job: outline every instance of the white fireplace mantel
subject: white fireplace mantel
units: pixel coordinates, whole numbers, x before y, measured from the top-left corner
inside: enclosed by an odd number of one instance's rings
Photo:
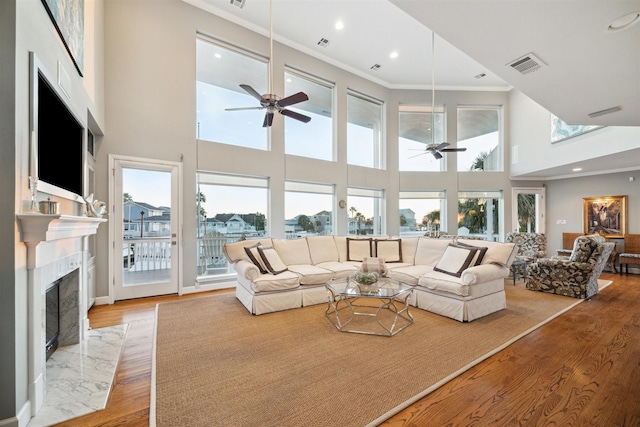
[[[27,267],[31,269],[35,268],[35,248],[40,243],[72,238],[77,238],[95,234],[100,224],[107,221],[107,219],[91,217],[53,214],[25,213],[27,214],[17,214],[21,237],[21,241],[25,243],[28,251],[27,258],[28,263]]]

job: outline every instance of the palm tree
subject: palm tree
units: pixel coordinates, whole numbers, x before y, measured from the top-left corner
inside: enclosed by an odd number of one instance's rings
[[[482,152],[477,155],[477,156],[473,161],[471,166],[470,169],[472,171],[484,171],[485,169],[485,161],[489,154],[488,152]]]
[[[518,194],[517,199],[518,211],[518,231],[523,232],[531,232],[535,230],[536,226],[536,194]]]

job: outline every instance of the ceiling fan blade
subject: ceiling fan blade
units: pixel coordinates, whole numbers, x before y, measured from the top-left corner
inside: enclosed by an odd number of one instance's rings
[[[409,156],[408,159],[416,158],[417,157],[421,156],[428,153],[426,152],[428,151],[422,151],[424,152],[411,156]]]
[[[449,146],[450,144],[446,142],[443,142],[434,147],[434,150],[439,151]]]
[[[233,111],[250,110],[258,110],[266,108],[264,107],[241,107],[237,108],[226,108],[225,111]]]
[[[301,102],[306,101],[309,99],[307,95],[303,92],[299,92],[295,94],[284,98],[280,100],[276,103],[279,107],[283,108],[287,106],[295,104]]]
[[[273,121],[274,113],[270,112],[267,112],[265,115],[263,123],[263,127],[269,127],[272,125]]]
[[[240,84],[240,87],[246,91],[248,93],[261,102],[265,101],[262,95],[261,95],[255,90],[250,86],[245,84]]]
[[[305,115],[287,109],[283,109],[279,112],[284,115],[300,121],[306,123],[308,123],[311,119],[311,118]]]
[[[466,148],[445,148],[439,151],[446,152],[461,152],[466,151]]]
[[[435,151],[431,153],[433,154],[433,156],[437,159],[441,159],[443,157],[439,152]]]

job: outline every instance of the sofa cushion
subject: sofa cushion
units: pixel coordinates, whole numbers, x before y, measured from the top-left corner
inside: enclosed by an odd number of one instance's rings
[[[364,257],[372,257],[372,239],[369,238],[363,239],[346,238],[347,248],[347,261],[362,261]]]
[[[310,236],[306,238],[309,250],[309,254],[311,259],[311,263],[314,265],[325,262],[335,262],[339,261],[339,253],[333,236]]]
[[[358,267],[357,263],[343,262],[339,262],[329,261],[315,265],[317,266],[333,272],[333,279],[349,277],[353,275],[358,272]]]
[[[273,239],[273,246],[285,265],[301,265],[306,264],[311,265],[312,263],[309,253],[309,249],[307,239],[303,238],[298,239]]]
[[[476,247],[487,247],[488,249],[481,263],[482,264],[497,264],[506,267],[510,266],[517,253],[517,246],[513,243],[505,243],[489,241],[473,240],[465,240],[465,244]]]
[[[474,258],[478,250],[476,248],[464,246],[458,246],[450,243],[447,247],[442,257],[438,263],[434,268],[435,271],[451,275],[456,277],[460,277],[463,271],[468,268],[471,262]]]
[[[255,292],[261,292],[284,291],[299,288],[299,275],[290,271],[286,271],[276,275],[270,274],[261,274],[255,279],[251,281],[251,289]]]
[[[233,263],[241,259],[250,261],[250,260],[247,254],[244,250],[244,247],[253,245],[260,242],[264,246],[272,246],[272,238],[263,238],[261,239],[242,240],[237,242],[231,243],[226,243],[223,247],[223,251],[229,262]]]
[[[384,240],[378,239],[374,239],[375,249],[375,255],[376,257],[384,259],[385,262],[389,263],[402,262],[402,239],[388,239]]]
[[[417,246],[414,261],[414,265],[424,265],[435,266],[441,258],[447,247],[452,241],[445,239],[434,239],[426,237],[420,237]]]
[[[244,247],[244,249],[251,262],[258,267],[259,271],[263,274],[268,273],[267,268],[257,248],[262,245],[259,241],[256,245],[248,246]]]
[[[575,239],[573,250],[569,258],[569,262],[587,262],[598,245],[598,243],[596,240],[586,236],[582,236]]]
[[[422,265],[408,265],[410,266],[398,267],[389,269],[389,277],[411,285],[417,285],[420,277],[426,273],[433,271],[433,266]]]
[[[329,270],[317,266],[311,265],[289,265],[287,270],[294,272],[300,276],[300,285],[314,285],[323,284],[331,280],[334,276],[333,272]]]
[[[370,273],[374,272],[378,274],[383,277],[388,277],[388,270],[385,263],[384,259],[376,257],[364,257],[360,267],[360,271],[364,273]]]
[[[447,273],[439,272],[434,270],[434,271],[427,273],[420,278],[418,283],[419,285],[428,289],[440,291],[462,296],[468,296],[470,291],[468,285],[464,284],[460,278]]]
[[[473,248],[477,249],[476,253],[470,265],[472,266],[476,266],[481,264],[485,255],[488,250],[489,249],[485,246],[479,246],[475,247],[471,245],[468,245],[462,242],[458,241],[457,244],[458,246],[465,247]]]
[[[275,249],[272,247],[268,247],[258,246],[257,249],[268,271],[272,274],[276,275],[285,271],[287,271],[287,266],[283,263]]]

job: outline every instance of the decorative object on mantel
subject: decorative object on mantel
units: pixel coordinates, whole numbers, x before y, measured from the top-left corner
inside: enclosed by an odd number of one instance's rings
[[[48,200],[39,202],[39,209],[40,213],[45,214],[52,214],[56,215],[59,214],[59,202],[53,201],[52,202],[50,197],[46,199]]]
[[[87,215],[91,217],[102,218],[106,211],[106,203],[98,200],[94,200],[94,194],[92,193],[84,199],[86,203],[87,211]]]
[[[38,181],[37,177],[29,176],[30,202],[30,207],[28,212],[33,213],[40,213],[38,205],[36,198],[37,198],[37,181]]]

